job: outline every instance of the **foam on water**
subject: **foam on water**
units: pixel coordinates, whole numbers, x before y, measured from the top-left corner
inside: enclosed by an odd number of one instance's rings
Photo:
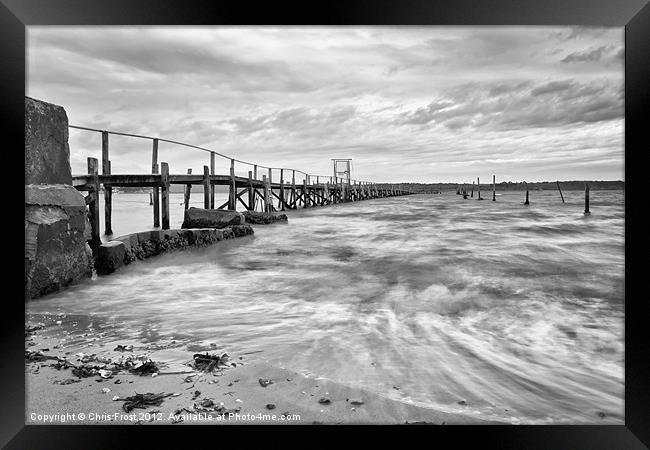
[[[533,191],[529,208],[523,205],[523,192],[502,192],[497,202],[466,200],[454,194],[408,196],[288,212],[289,224],[256,227],[254,236],[220,243],[208,248],[169,254],[125,267],[118,274],[89,281],[28,304],[28,312],[81,314],[108,321],[114,338],[148,341],[173,337],[180,342],[213,342],[232,351],[255,351],[274,364],[352,385],[359,385],[388,397],[446,411],[518,423],[623,423],[624,291],[624,197],[621,191],[591,191],[591,216],[582,215],[582,192],[566,192],[563,205],[555,192]],[[115,208],[141,208],[113,224],[116,234],[149,228],[148,195],[126,194],[115,196]],[[133,201],[120,205],[120,196]]]

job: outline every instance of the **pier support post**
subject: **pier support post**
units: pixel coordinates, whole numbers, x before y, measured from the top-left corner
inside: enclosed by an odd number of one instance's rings
[[[189,183],[185,186],[184,207],[185,210],[189,209],[190,199],[192,185],[193,184]],[[190,175],[192,174],[192,170],[193,169],[189,168],[187,170],[187,174]]]
[[[478,200],[482,200],[480,190],[480,179],[481,178],[477,177],[477,186],[478,196]]]
[[[269,190],[268,181],[266,175],[263,175],[263,186],[264,206],[264,212],[270,212],[269,203]]]
[[[293,170],[292,173],[292,208],[295,209],[297,208],[297,194],[295,180],[295,170]]]
[[[584,213],[585,215],[589,215],[590,214],[589,199],[589,185],[587,184],[585,184],[585,206]]]
[[[209,167],[204,164],[203,171],[203,180],[204,202],[204,209],[210,209],[210,182]]]
[[[104,184],[105,224],[105,235],[113,235],[112,228],[112,186]],[[111,174],[109,155],[109,137],[107,131],[102,131],[102,174],[107,175]]]
[[[215,189],[215,185],[211,183],[210,184],[210,209],[214,209],[215,205],[214,203]],[[215,175],[215,154],[214,152],[210,152],[210,173],[211,175]]]
[[[492,201],[496,201],[495,186],[495,175],[493,175],[493,192]]]
[[[305,175],[305,177],[303,181],[302,193],[303,197],[303,208],[307,208],[308,207],[307,188],[307,179],[308,175]]]
[[[153,223],[154,227],[160,227],[160,217],[159,194],[159,189],[157,186],[152,189],[153,199]],[[158,174],[158,146],[159,142],[157,138],[153,139],[152,158],[152,174]]]
[[[280,194],[281,202],[280,200],[281,205],[280,206],[282,211],[285,211],[285,195],[284,182],[283,169],[281,169],[280,172]]]
[[[236,190],[235,167],[235,160],[231,158],[230,172],[229,195],[229,199],[228,210],[236,210]]]
[[[162,229],[167,231],[170,227],[169,220],[169,188],[170,184],[169,179],[169,165],[165,162],[161,162],[161,196],[162,218]]]
[[[90,202],[88,202],[89,214],[89,220],[91,228],[91,235],[90,246],[93,252],[93,255],[97,255],[98,248],[101,243],[100,233],[99,206],[99,194],[100,186],[98,176],[98,160],[95,158],[87,158],[88,174],[92,176],[91,182],[93,186],[88,195],[92,196]]]
[[[272,212],[274,209],[273,200],[272,173],[272,169],[268,167],[268,177],[267,181],[269,186],[269,198],[268,202],[269,208],[269,212]]]
[[[248,192],[248,210],[252,211],[254,210],[255,202],[255,191],[253,185],[252,171],[249,171],[248,174],[249,187]]]
[[[562,192],[560,186],[559,181],[556,181],[556,184],[561,197],[562,203],[565,203]]]
[[[474,190],[474,186],[475,182],[473,180],[472,184],[471,193],[470,197],[473,198]]]

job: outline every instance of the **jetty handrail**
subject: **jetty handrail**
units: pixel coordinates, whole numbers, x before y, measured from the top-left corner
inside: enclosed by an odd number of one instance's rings
[[[159,142],[164,142],[196,149],[210,153],[225,159],[260,168],[266,169],[277,170],[291,171],[303,174],[307,177],[321,177],[327,180],[333,177],[330,175],[326,175],[310,174],[301,170],[297,169],[281,167],[271,167],[246,161],[231,157],[210,149],[178,141],[157,137],[107,130],[69,124],[68,127],[75,129],[87,131],[117,135],[121,136],[152,140],[156,140]],[[377,184],[373,182],[350,179],[350,183],[369,184]]]

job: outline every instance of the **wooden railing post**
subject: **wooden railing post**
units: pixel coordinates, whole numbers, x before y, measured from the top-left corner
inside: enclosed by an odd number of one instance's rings
[[[231,159],[230,173],[229,194],[229,201],[228,210],[236,210],[236,191],[235,168],[235,160]]]
[[[90,246],[95,256],[97,255],[97,250],[101,242],[100,234],[99,205],[99,194],[100,186],[98,176],[98,160],[95,158],[87,158],[88,174],[92,176],[93,189],[87,195],[92,196],[90,201],[88,202],[89,214],[89,218],[91,229],[91,235]]]
[[[210,209],[214,209],[215,205],[214,203],[215,189],[215,185],[212,183],[210,183]],[[215,175],[215,153],[211,151],[210,156],[210,173],[211,175]]]
[[[112,214],[112,186],[104,184],[104,194],[105,216],[105,235],[113,235],[112,228],[111,218]],[[102,174],[107,175],[111,174],[109,155],[109,136],[107,131],[102,131]]]
[[[185,210],[189,209],[190,200],[192,184],[188,183],[185,187],[184,206]],[[189,168],[187,170],[187,174],[190,175],[192,174],[192,170],[193,169]]]
[[[206,165],[204,165],[203,170],[203,180],[204,202],[204,209],[210,209],[210,180],[209,167]]]
[[[162,229],[166,230],[170,228],[169,221],[170,220],[169,213],[169,167],[166,162],[161,162],[161,196],[162,218]]]
[[[248,180],[249,184],[248,193],[248,210],[252,211],[254,210],[255,202],[255,192],[253,184],[253,176],[252,171],[248,171]]]
[[[159,193],[159,189],[157,186],[152,189],[153,199],[153,221],[154,227],[160,227],[160,216]],[[152,158],[152,174],[158,174],[158,146],[159,142],[157,138],[153,139]]]

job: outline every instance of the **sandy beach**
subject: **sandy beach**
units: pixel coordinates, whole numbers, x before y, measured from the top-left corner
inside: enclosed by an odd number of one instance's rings
[[[311,374],[305,374],[268,364],[252,355],[230,355],[218,369],[205,372],[184,364],[165,362],[165,355],[186,353],[189,364],[200,347],[172,341],[146,344],[130,343],[119,344],[103,339],[102,334],[77,317],[52,316],[46,320],[26,323],[26,424],[320,424],[483,424],[494,423],[471,417],[447,413],[388,398],[359,387],[346,386]],[[125,370],[115,370],[112,362],[126,360],[154,361],[158,371],[141,375]],[[127,410],[125,398],[146,393],[166,395],[159,405],[148,405]],[[88,376],[75,376],[72,367],[65,368],[65,361],[76,367],[103,367],[105,371]],[[223,355],[224,350],[207,344],[202,353]]]

